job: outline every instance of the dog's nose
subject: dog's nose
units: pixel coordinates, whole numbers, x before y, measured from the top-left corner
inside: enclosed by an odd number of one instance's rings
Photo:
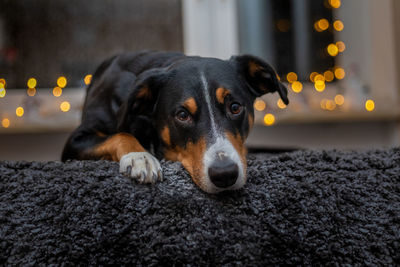
[[[238,165],[226,156],[220,156],[220,154],[217,160],[209,167],[208,172],[210,179],[214,185],[220,188],[226,188],[234,184],[235,184],[236,181],[238,177]]]

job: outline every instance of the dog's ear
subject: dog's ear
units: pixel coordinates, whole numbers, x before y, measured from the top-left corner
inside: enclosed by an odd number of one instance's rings
[[[117,114],[118,118],[118,130],[124,132],[129,132],[132,124],[137,118],[145,116],[150,116],[154,112],[158,98],[159,93],[166,78],[166,73],[165,69],[153,69],[146,71],[139,75],[128,97],[122,104]]]
[[[256,97],[258,97],[268,93],[278,92],[282,100],[286,104],[290,103],[289,102],[287,95],[288,92],[286,86],[281,83],[278,79],[275,70],[271,66],[261,59],[250,55],[244,55],[240,56],[234,56],[229,60],[235,64],[237,69],[239,73],[245,80],[249,86],[252,94]]]

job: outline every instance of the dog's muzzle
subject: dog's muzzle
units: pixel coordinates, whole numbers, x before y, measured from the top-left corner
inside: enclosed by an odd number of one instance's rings
[[[223,152],[217,152],[217,156],[215,161],[209,166],[208,173],[210,179],[213,184],[219,188],[226,188],[231,186],[235,184],[237,180],[239,173],[239,169],[238,165]]]

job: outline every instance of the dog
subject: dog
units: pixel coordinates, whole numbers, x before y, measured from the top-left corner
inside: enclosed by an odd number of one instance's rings
[[[62,153],[62,162],[69,159],[88,160],[110,160],[119,162],[121,173],[142,183],[152,183],[162,180],[162,170],[158,159],[164,158],[173,161],[179,161],[189,173],[194,183],[204,191],[210,193],[216,193],[226,190],[240,189],[246,183],[246,148],[244,143],[253,125],[254,119],[253,103],[256,97],[269,93],[277,92],[284,103],[288,105],[287,89],[280,81],[274,69],[262,59],[249,55],[234,56],[227,60],[184,55],[178,52],[144,51],[117,55],[103,62],[96,70],[88,87],[83,109],[81,124],[69,137]]]

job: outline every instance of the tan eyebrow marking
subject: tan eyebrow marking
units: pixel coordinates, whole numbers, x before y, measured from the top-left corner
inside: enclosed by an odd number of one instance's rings
[[[224,98],[229,94],[230,94],[230,91],[222,87],[219,87],[216,91],[216,95],[217,101],[221,104],[225,103],[224,102]]]
[[[183,105],[192,115],[195,114],[198,108],[195,100],[193,97],[191,97],[184,101]]]

